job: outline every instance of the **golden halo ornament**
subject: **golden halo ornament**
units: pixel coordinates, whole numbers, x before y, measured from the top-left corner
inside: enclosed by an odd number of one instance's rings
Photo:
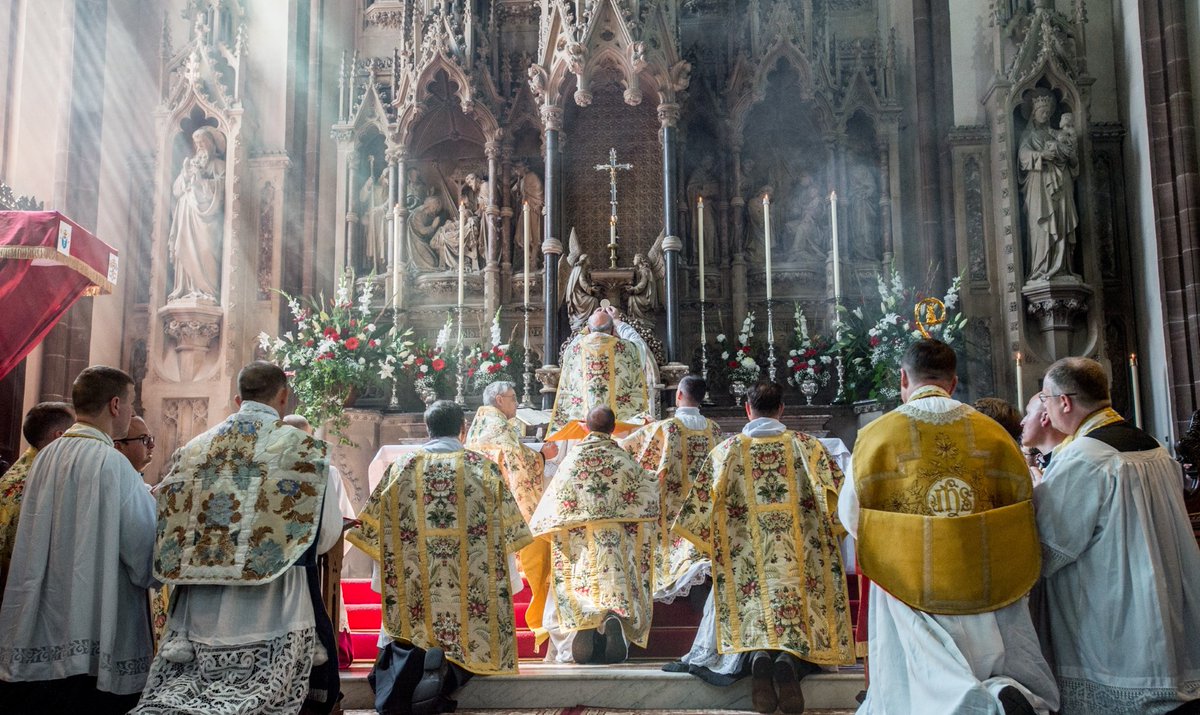
[[[920,332],[925,339],[932,338],[927,329],[942,324],[946,319],[946,307],[940,299],[929,297],[918,302],[914,307],[914,320]]]

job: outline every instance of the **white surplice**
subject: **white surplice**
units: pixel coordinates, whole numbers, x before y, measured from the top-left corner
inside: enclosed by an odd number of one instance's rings
[[[1184,701],[1200,699],[1200,556],[1183,501],[1180,467],[1163,448],[1122,452],[1099,440],[1083,435],[1060,450],[1034,492],[1038,528],[1043,547],[1043,587],[1053,665],[1062,693],[1062,713],[1155,714],[1168,712]]]
[[[155,501],[126,457],[114,449],[110,436],[93,427],[77,424],[40,452],[28,476],[9,577],[0,611],[0,679],[8,681],[45,681],[90,674],[97,677],[96,689],[121,695],[139,692],[145,684],[153,651],[146,590],[157,583],[151,575],[156,523]]]
[[[937,615],[915,610],[872,582],[869,595],[868,622],[870,686],[858,713],[864,715],[1003,715],[1004,711],[996,695],[1007,685],[1018,689],[1040,715],[1057,710],[1059,697],[1055,682],[1040,648],[1028,607],[1028,596],[994,612],[959,616]],[[839,497],[839,518],[851,536],[857,538],[860,509],[853,479],[848,474]],[[951,398],[927,397],[920,400],[923,411],[950,412],[962,403]]]

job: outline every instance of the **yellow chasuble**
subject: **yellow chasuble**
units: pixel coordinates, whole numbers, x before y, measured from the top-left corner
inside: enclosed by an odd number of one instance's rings
[[[477,674],[517,673],[517,649],[507,556],[530,543],[529,530],[495,463],[474,451],[434,452],[421,449],[392,464],[359,515],[361,525],[348,531],[345,538],[380,564],[384,630],[389,637],[427,649],[439,646],[452,661]]]
[[[1015,442],[997,423],[966,404],[956,403],[946,412],[923,408],[923,399],[950,397],[945,391],[928,385],[915,391],[908,402],[859,431],[853,455],[855,485],[861,508],[858,536],[858,557],[863,573],[896,598],[918,610],[941,615],[964,615],[994,611],[1020,599],[1039,577],[1040,551],[1033,511],[1031,475]]]
[[[672,530],[688,539],[712,558],[717,626],[717,650],[723,654],[764,649],[783,650],[814,663],[826,665],[855,663],[846,581],[836,536],[837,495],[843,475],[818,440],[803,433],[786,431],[776,436],[753,438],[743,434],[726,439],[713,450],[691,489]]]
[[[593,432],[571,449],[551,481],[530,525],[534,536],[547,536],[551,543],[552,586],[561,630],[566,632],[597,628],[610,612],[622,618],[627,639],[644,648],[652,619],[655,534],[660,510],[658,490],[653,476],[644,469],[607,434]]]
[[[478,411],[471,425],[465,444],[467,448],[480,452],[496,463],[525,520],[531,519],[544,491],[544,459],[540,453],[522,444],[517,428],[495,407],[483,406]],[[531,601],[525,612],[526,625],[535,635],[535,642],[540,645],[547,634],[541,623],[550,580],[550,549],[548,540],[538,539],[519,551],[518,558],[531,588]]]
[[[622,447],[634,455],[642,467],[657,477],[662,508],[657,536],[654,591],[658,593],[671,589],[692,566],[708,559],[691,542],[676,534],[671,534],[670,529],[707,456],[720,440],[722,431],[715,421],[707,420],[703,430],[688,429],[678,418],[669,418],[644,427],[620,441]]]
[[[26,480],[30,469],[39,450],[30,446],[10,467],[0,478],[0,601],[2,599],[12,555]]]
[[[588,333],[569,345],[563,356],[560,377],[548,433],[552,434],[574,420],[584,421],[589,411],[595,407],[606,406],[612,409],[618,421],[633,424],[643,424],[650,419],[649,395],[639,350],[635,344],[615,336],[601,333]]]
[[[173,585],[253,585],[273,581],[298,562],[318,538],[320,517],[328,479],[328,444],[284,423],[273,408],[247,400],[238,411],[182,448],[178,463],[156,489],[158,520],[155,549],[154,576],[163,583]]]

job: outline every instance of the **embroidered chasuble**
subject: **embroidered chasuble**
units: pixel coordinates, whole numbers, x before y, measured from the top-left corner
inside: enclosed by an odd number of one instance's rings
[[[994,611],[1023,597],[1037,580],[1040,558],[1032,502],[1032,480],[1015,441],[994,421],[962,403],[947,411],[923,410],[923,398],[950,397],[938,387],[919,388],[905,404],[861,429],[854,451],[854,479],[859,502],[858,557],[863,574],[909,606],[932,614],[961,615]]]
[[[712,560],[717,627],[717,651],[727,653],[767,649],[787,651],[810,662],[820,664],[851,664],[855,661],[845,577],[836,536],[836,501],[843,474],[817,439],[794,431],[768,437],[733,436],[717,446],[704,464],[674,523],[673,531],[689,539]]]
[[[470,427],[465,446],[483,454],[496,463],[525,520],[531,519],[544,490],[544,461],[541,454],[521,443],[519,430],[495,407],[483,406],[478,411]],[[550,578],[550,558],[549,541],[538,538],[518,552],[521,568],[530,584],[532,594],[529,606],[525,611],[526,626],[535,633],[535,643],[540,644],[545,638],[546,632],[542,624],[543,611]]]
[[[22,499],[24,493],[26,478],[38,452],[37,448],[29,447],[10,467],[0,478],[0,603],[3,599],[3,591],[6,583],[16,535]]]
[[[707,456],[721,439],[721,429],[713,420],[706,420],[704,429],[690,429],[677,418],[673,417],[643,427],[621,441],[621,446],[634,455],[641,466],[657,477],[661,510],[655,555],[655,579],[654,590],[656,595],[672,591],[689,572],[707,559],[691,542],[679,535],[671,533],[670,529]]]
[[[588,411],[598,406],[606,406],[613,410],[619,422],[642,424],[650,419],[650,406],[648,389],[640,352],[633,342],[611,335],[599,333],[589,333],[567,346],[562,359],[562,369],[548,433],[552,434],[574,420],[585,421]]]
[[[657,482],[610,435],[593,432],[572,448],[555,473],[529,526],[535,536],[547,536],[551,544],[552,587],[560,630],[568,632],[597,628],[610,612],[623,619],[624,633],[629,642],[645,647],[652,616],[655,537],[660,510]]]
[[[259,403],[245,402],[239,411],[184,446],[176,467],[157,488],[158,532],[155,555],[155,576],[166,584],[260,584],[272,581],[296,563],[317,538],[321,511],[328,482],[328,444],[282,422],[275,410]]]
[[[476,674],[517,673],[517,656],[513,605],[507,557],[532,541],[526,524],[495,463],[473,451],[434,452],[422,448],[392,464],[359,515],[362,525],[348,531],[346,539],[380,563],[384,631],[392,638],[423,648],[441,647],[449,659]]]

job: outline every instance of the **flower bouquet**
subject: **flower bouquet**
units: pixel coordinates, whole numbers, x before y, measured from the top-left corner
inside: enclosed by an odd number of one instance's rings
[[[273,339],[265,332],[258,334],[259,345],[269,358],[279,364],[290,376],[291,387],[299,403],[297,410],[314,425],[328,424],[331,431],[344,444],[351,444],[342,432],[349,422],[344,409],[353,392],[391,380],[398,365],[411,358],[410,331],[382,324],[382,315],[371,312],[372,281],[364,282],[361,294],[355,296],[353,276],[346,274],[339,278],[336,294],[333,299],[296,298],[282,292],[296,327]]]
[[[833,360],[831,342],[823,337],[810,335],[806,317],[797,303],[794,314],[794,328],[793,345],[789,352],[786,364],[787,372],[787,382],[797,387],[806,397],[808,404],[812,404],[812,398],[820,388],[825,387],[829,382]]]
[[[754,358],[751,343],[754,325],[754,314],[751,312],[745,317],[736,341],[731,344],[726,335],[720,333],[716,339],[716,345],[731,390],[739,405],[742,396],[750,386],[758,380],[761,373],[761,367]]]
[[[478,346],[471,348],[464,357],[466,370],[466,377],[473,389],[481,392],[488,384],[503,379],[510,379],[509,368],[514,362],[508,351],[509,346],[501,343],[499,309],[492,321],[490,336],[490,346],[485,348]]]
[[[453,318],[448,315],[446,323],[440,330],[433,344],[425,339],[418,340],[411,350],[411,359],[405,361],[402,367],[402,374],[411,380],[417,394],[426,405],[450,394],[453,390],[455,370],[455,358],[452,351],[447,349],[450,335],[453,325]]]

